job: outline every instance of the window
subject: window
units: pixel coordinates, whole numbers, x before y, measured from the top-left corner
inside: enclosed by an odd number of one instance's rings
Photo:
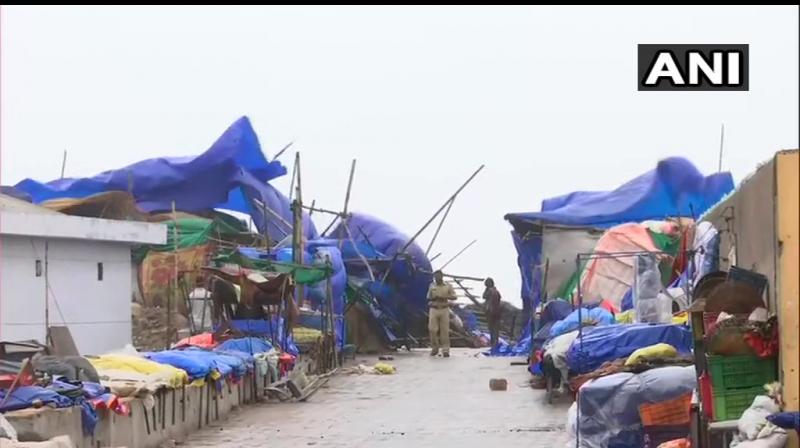
[[[99,281],[103,281],[103,264],[102,262],[98,262],[97,265],[97,280]]]
[[[36,261],[35,259],[35,276],[37,277],[41,277],[42,275],[42,264],[41,260],[37,259]]]

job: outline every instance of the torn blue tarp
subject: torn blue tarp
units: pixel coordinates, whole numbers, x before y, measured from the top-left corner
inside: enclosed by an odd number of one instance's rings
[[[541,222],[572,226],[587,226],[605,228],[628,222],[639,222],[652,219],[663,219],[667,217],[697,217],[715,204],[734,188],[733,178],[729,172],[723,172],[705,176],[688,160],[678,157],[671,157],[658,162],[656,168],[629,181],[612,191],[598,192],[579,191],[543,200],[540,212],[514,213],[507,214],[505,218],[515,226],[522,223]]]
[[[261,232],[267,227],[272,239],[281,239],[291,234],[291,227],[284,224],[293,222],[288,199],[267,183],[272,180],[287,173],[281,162],[267,160],[262,151],[257,137],[248,118],[242,117],[230,126],[205,153],[192,157],[165,157],[144,160],[119,169],[107,171],[89,178],[66,178],[43,183],[30,179],[22,180],[14,188],[29,195],[34,203],[60,198],[81,198],[108,191],[129,191],[135,197],[138,207],[147,212],[170,211],[173,201],[179,211],[193,212],[222,208],[249,214]],[[304,233],[309,238],[317,238],[316,229],[307,217],[304,221]],[[267,211],[262,204],[267,204]]]
[[[580,374],[590,372],[598,368],[605,362],[627,357],[632,354],[635,350],[659,343],[665,343],[675,347],[679,354],[689,354],[692,346],[691,332],[684,325],[660,324],[633,324],[631,325],[614,325],[583,328],[582,335],[573,342],[567,354],[567,362],[570,372]]]

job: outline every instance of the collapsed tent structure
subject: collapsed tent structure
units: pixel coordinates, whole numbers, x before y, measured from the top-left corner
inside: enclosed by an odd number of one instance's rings
[[[3,190],[64,214],[164,223],[168,226],[167,244],[141,247],[134,251],[137,283],[133,298],[145,307],[170,307],[188,318],[191,333],[218,329],[224,316],[239,332],[283,335],[273,343],[286,350],[293,346],[291,326],[302,329],[306,340],[314,340],[324,328],[335,330],[335,346],[342,351],[346,343],[345,314],[351,311],[359,317],[348,321],[367,330],[364,345],[372,344],[380,349],[407,345],[426,334],[426,292],[431,279],[431,265],[424,251],[412,240],[384,221],[362,213],[337,213],[338,225],[326,235],[320,236],[308,214],[315,208],[303,205],[298,193],[292,201],[268,183],[289,172],[280,161],[266,159],[249,119],[243,116],[231,125],[204,153],[191,157],[166,157],[149,159],[91,177],[59,179],[44,183],[29,178]],[[254,324],[247,311],[259,300],[251,290],[266,287],[272,275],[290,275],[284,293],[295,300],[272,302],[271,316],[261,316],[269,325]],[[168,338],[159,332],[154,341],[137,340],[150,350]],[[248,214],[257,234],[248,225],[226,211]],[[295,318],[288,318],[289,307],[297,307]],[[253,275],[261,275],[261,280],[253,281]]]
[[[518,256],[517,260],[522,280],[521,293],[524,315],[528,320],[544,298],[567,298],[573,294],[578,283],[585,280],[587,264],[591,268],[599,264],[615,264],[597,260],[587,260],[576,265],[577,255],[595,251],[606,252],[624,246],[627,250],[652,250],[654,243],[642,242],[661,231],[640,226],[624,231],[620,238],[608,237],[608,229],[623,224],[670,218],[696,218],[734,188],[730,173],[721,173],[705,176],[688,160],[675,157],[660,161],[655,168],[629,181],[612,191],[600,192],[579,191],[544,200],[540,212],[510,213],[504,217],[514,227],[511,233]],[[528,330],[521,338],[522,344],[511,351],[517,354],[526,354],[530,351]],[[596,247],[605,233],[608,247]],[[638,244],[634,239],[634,235],[647,235]],[[593,275],[597,269],[589,269],[589,275]],[[619,234],[621,229],[617,228],[612,234]],[[509,352],[501,349],[495,353]],[[616,302],[620,305],[621,295]]]
[[[16,190],[29,196],[34,203],[63,198],[80,199],[104,192],[128,192],[135,200],[136,205],[145,213],[168,212],[174,209],[190,213],[214,209],[225,209],[249,214],[261,233],[267,232],[272,239],[281,240],[291,233],[292,214],[288,199],[268,182],[287,173],[285,166],[277,161],[268,161],[262,151],[257,137],[248,118],[243,116],[231,125],[206,152],[194,157],[166,157],[144,160],[119,169],[107,171],[89,178],[63,178],[44,183],[27,178],[14,186]],[[311,240],[318,235],[310,219],[304,219],[304,235]]]

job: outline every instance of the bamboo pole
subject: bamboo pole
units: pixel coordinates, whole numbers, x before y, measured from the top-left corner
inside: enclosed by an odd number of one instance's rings
[[[60,178],[63,179],[65,174],[65,168],[67,156],[67,150],[65,149],[63,153],[62,164],[61,169],[61,173]]]
[[[292,141],[286,145],[277,153],[275,155],[272,160],[274,161],[278,159],[282,154],[294,144],[294,141]]]
[[[176,207],[174,199],[172,202],[173,231],[173,269],[174,267],[173,289],[172,294],[167,294],[167,314],[166,319],[167,323],[166,334],[166,341],[165,348],[166,350],[170,349],[172,325],[171,318],[171,308],[173,296],[178,294],[178,225]]]
[[[293,239],[292,243],[293,251],[293,261],[298,266],[303,264],[303,228],[302,205],[301,171],[300,164],[300,152],[295,152],[295,161],[293,173],[296,180],[295,198],[292,204],[294,220],[293,225]],[[296,282],[297,278],[295,273],[295,279],[297,296],[296,299],[299,305],[302,305],[304,298],[304,286]]]
[[[409,240],[400,250],[395,253],[392,262],[412,244],[413,244],[416,239],[448,205],[477,175],[486,165],[481,165],[447,200],[431,217]],[[387,269],[381,282],[385,282],[392,269]]]
[[[459,256],[463,253],[476,242],[477,242],[477,239],[475,239],[462,249],[442,266],[438,270],[442,270]]]
[[[448,205],[442,218],[439,223],[435,232],[431,240],[425,253],[426,257],[428,255],[448,215],[454,203],[454,200],[451,200]]]

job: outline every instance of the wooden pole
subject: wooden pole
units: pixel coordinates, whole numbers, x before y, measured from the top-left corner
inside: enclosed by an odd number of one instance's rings
[[[167,294],[167,313],[166,320],[167,324],[166,333],[166,342],[165,349],[170,349],[172,327],[171,314],[172,296],[178,294],[178,225],[175,200],[172,201],[173,229],[173,269],[174,267],[173,289],[172,294]]]
[[[60,178],[63,179],[65,174],[65,168],[67,156],[67,150],[65,149],[63,153],[62,164],[61,169],[61,173]]]
[[[46,344],[50,344],[50,326],[49,309],[50,311],[49,302],[50,302],[49,297],[49,246],[48,241],[45,241],[44,261],[45,263],[44,269],[45,289],[45,338]]]
[[[724,133],[724,122],[721,126],[720,142],[719,153],[718,172],[722,172],[722,159],[723,155]]]
[[[396,252],[389,266],[391,266],[398,256],[406,250],[416,239],[448,205],[477,175],[486,165],[481,165],[448,199],[434,214],[409,240],[400,250]],[[382,280],[384,283],[392,269],[388,268]]]
[[[351,168],[350,170],[348,182],[345,199],[344,203],[343,214],[346,217],[348,213],[349,201],[350,199],[355,170],[356,164],[356,159],[353,159],[351,163]]]
[[[293,260],[295,264],[299,266],[303,264],[303,228],[302,205],[301,173],[300,162],[300,152],[295,152],[294,176],[296,180],[295,198],[293,204],[293,214],[294,218],[293,229]],[[296,299],[301,306],[304,299],[304,286],[296,283],[297,278],[295,274],[295,279],[297,296]]]
[[[329,224],[323,231],[320,235],[324,238],[327,234],[339,220],[341,216],[337,214]]]
[[[442,266],[438,270],[442,270],[470,247],[476,242],[477,242],[477,239],[475,239],[462,249],[455,255]]]
[[[375,281],[375,277],[371,267],[368,261],[364,255],[359,250],[350,230],[349,226],[345,221],[343,224],[349,240],[353,246],[353,249],[364,264],[368,271],[371,281]],[[343,239],[340,239],[339,242],[340,248],[340,252]]]
[[[333,367],[336,367],[337,360],[335,336],[336,330],[334,315],[333,303],[332,280],[331,282],[332,266],[329,256],[326,256],[326,265],[329,270],[329,274],[326,280],[326,304],[328,313],[329,327],[331,334],[331,349],[332,363]]]
[[[431,240],[425,253],[426,257],[428,255],[447,217],[454,203],[454,200],[451,200],[448,205],[442,218],[439,223],[435,232]]]
[[[293,145],[294,141],[292,141],[286,145],[277,153],[275,155],[273,158],[273,161],[277,160],[283,153]]]
[[[476,297],[463,285],[459,279],[453,278],[453,280],[465,294],[465,296],[471,300],[476,306],[482,306],[478,301]]]

